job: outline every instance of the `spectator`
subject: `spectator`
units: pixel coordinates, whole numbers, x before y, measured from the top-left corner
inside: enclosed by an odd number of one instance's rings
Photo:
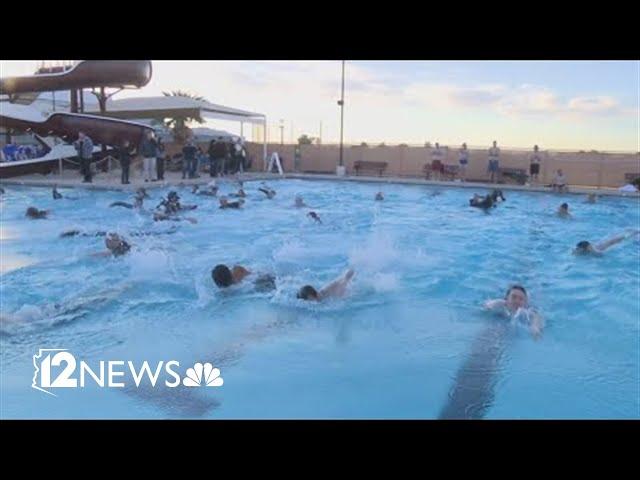
[[[153,131],[148,131],[140,146],[140,153],[143,158],[143,168],[144,180],[145,182],[154,181],[152,172],[156,170],[157,143],[153,137]]]
[[[535,144],[533,153],[530,156],[530,169],[531,183],[537,183],[540,170],[541,158],[539,152],[539,147]]]
[[[92,183],[91,165],[91,161],[93,154],[94,146],[93,142],[84,132],[80,131],[78,134],[78,139],[73,143],[80,159],[81,172],[84,176],[83,183]]]
[[[156,143],[157,149],[157,154],[156,171],[158,180],[164,180],[165,163],[166,149],[164,144],[160,138],[158,138]]]
[[[558,192],[559,193],[568,191],[567,184],[567,179],[563,173],[562,169],[558,169],[552,185],[551,185],[554,192]]]
[[[467,148],[467,144],[463,142],[461,149],[459,149],[459,154],[460,174],[460,178],[463,182],[466,181],[466,171],[468,163],[469,157],[469,152]]]
[[[435,143],[435,148],[432,152],[432,161],[431,168],[434,175],[434,180],[438,181],[441,180],[444,168],[443,161],[444,156],[438,142]]]
[[[492,183],[497,183],[499,172],[499,162],[500,150],[497,146],[497,141],[493,141],[493,146],[488,150],[489,156],[488,172],[490,175],[490,179]]]
[[[194,178],[193,166],[196,161],[196,157],[198,153],[198,148],[196,147],[193,139],[189,138],[186,144],[182,150],[183,156],[183,160],[182,179],[185,179],[187,172],[189,173],[189,178]]]
[[[129,184],[129,178],[130,162],[132,153],[129,141],[125,140],[122,145],[117,151],[118,159],[120,163],[122,173],[121,174],[121,184]]]

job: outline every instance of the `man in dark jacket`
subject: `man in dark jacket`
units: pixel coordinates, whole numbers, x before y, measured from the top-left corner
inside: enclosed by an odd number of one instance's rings
[[[194,178],[194,174],[192,170],[192,166],[196,161],[196,156],[198,155],[199,151],[195,145],[193,139],[189,139],[185,145],[182,150],[183,156],[183,160],[182,179],[185,179],[186,173],[189,172],[189,178]]]
[[[129,174],[132,151],[129,141],[125,140],[120,148],[118,148],[117,153],[118,159],[120,163],[122,173],[121,174],[121,184],[129,184]]]

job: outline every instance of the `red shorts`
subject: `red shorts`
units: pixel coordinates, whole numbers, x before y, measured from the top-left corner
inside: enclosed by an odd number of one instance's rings
[[[444,165],[438,160],[433,160],[431,166],[432,171],[436,171],[443,172],[444,170]]]

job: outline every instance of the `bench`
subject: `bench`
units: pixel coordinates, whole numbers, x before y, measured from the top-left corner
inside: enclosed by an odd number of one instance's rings
[[[528,176],[525,169],[515,168],[500,168],[500,174],[504,177],[513,179],[517,184],[523,185],[527,182]]]
[[[354,169],[357,176],[360,170],[364,170],[377,171],[379,176],[382,176],[382,174],[387,167],[388,163],[386,162],[362,161],[354,161]]]
[[[459,165],[454,165],[444,164],[443,167],[442,177],[447,180],[454,181],[459,174],[460,169]],[[433,172],[432,168],[431,163],[424,164],[423,170],[426,179],[430,179]]]

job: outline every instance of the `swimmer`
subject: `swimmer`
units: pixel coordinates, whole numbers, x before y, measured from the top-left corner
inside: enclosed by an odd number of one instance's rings
[[[64,197],[57,191],[57,185],[54,185],[53,188],[52,195],[54,200],[61,199]]]
[[[308,213],[307,216],[315,220],[316,222],[321,223],[322,223],[321,219],[320,218],[316,212],[312,211]]]
[[[0,195],[3,194],[5,194],[5,190],[1,187],[0,188]]]
[[[519,285],[514,285],[508,289],[504,299],[496,299],[487,301],[483,304],[484,309],[504,314],[514,319],[520,316],[521,313],[525,315],[527,324],[533,337],[536,339],[540,338],[544,326],[544,322],[541,316],[534,309],[529,306],[528,296],[525,288]]]
[[[243,281],[243,279],[252,274],[252,272],[241,266],[237,265],[230,269],[225,264],[220,264],[213,268],[211,272],[212,279],[219,288],[226,288],[232,285],[237,284]],[[254,281],[254,286],[257,291],[262,292],[273,290],[276,288],[274,275],[269,274],[260,274]]]
[[[276,193],[276,191],[269,187],[265,185],[265,186],[266,187],[257,189],[262,192],[266,195],[268,199],[272,199],[275,197]]]
[[[48,214],[49,214],[49,210],[38,210],[37,208],[33,207],[29,207],[26,212],[26,216],[32,219],[46,219]]]
[[[594,204],[597,203],[597,195],[593,193],[589,193],[587,198],[585,202],[590,204]]]
[[[295,200],[294,206],[297,208],[307,207],[307,206],[304,202],[303,198],[299,195],[296,195]]]
[[[181,217],[174,214],[164,213],[166,212],[159,212],[157,211],[153,213],[153,221],[181,221],[186,220],[193,224],[197,224],[198,223],[197,219],[190,217]]]
[[[131,250],[131,245],[122,238],[116,233],[109,233],[105,240],[105,244],[108,250],[109,251],[103,252],[99,252],[92,255],[93,256],[113,256],[115,257],[124,255]]]
[[[495,206],[495,204],[492,195],[488,195],[484,197],[475,193],[474,196],[470,201],[470,206],[480,208],[487,210]]]
[[[494,189],[491,195],[493,202],[497,204],[499,199],[502,202],[506,201],[505,196],[504,198],[502,190],[498,189]]]
[[[569,212],[569,207],[567,203],[563,203],[559,208],[557,212],[557,215],[562,218],[571,218],[572,216]]]
[[[118,201],[110,204],[109,207],[119,206],[131,209],[142,209],[144,200],[146,193],[147,192],[142,192],[138,191],[134,198],[134,204],[130,204],[125,202]]]
[[[211,196],[216,197],[218,192],[218,188],[214,181],[209,184],[209,189],[205,190],[199,190],[199,186],[198,185],[194,185],[192,192],[194,194],[198,195]]]
[[[244,203],[244,200],[242,199],[233,202],[229,202],[227,198],[223,196],[219,200],[220,205],[219,208],[222,209],[228,209],[230,208],[237,209],[241,208]]]
[[[579,255],[591,255],[600,256],[610,247],[621,242],[626,239],[640,235],[640,230],[635,230],[628,233],[618,235],[608,240],[596,244],[595,246],[588,241],[581,241],[577,243],[576,247],[573,251],[574,254]]]
[[[382,201],[384,200],[384,196],[382,192],[380,191],[376,193],[375,198],[376,201]]]
[[[297,296],[298,299],[314,301],[321,301],[330,298],[337,298],[342,297],[346,294],[346,290],[355,273],[353,269],[349,268],[344,274],[320,290],[318,292],[312,285],[305,285],[298,291]]]

